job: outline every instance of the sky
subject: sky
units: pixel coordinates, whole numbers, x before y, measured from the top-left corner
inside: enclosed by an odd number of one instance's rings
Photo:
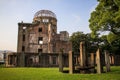
[[[31,23],[33,20],[34,15],[37,11],[45,9],[46,10],[50,10],[56,14],[57,18],[57,29],[59,34],[59,31],[68,31],[70,35],[74,32],[81,31],[85,33],[90,33],[89,24],[90,13],[94,10],[98,3],[97,4],[97,0],[0,0],[0,50],[8,50],[17,51],[17,47],[18,23],[22,21],[24,22]]]

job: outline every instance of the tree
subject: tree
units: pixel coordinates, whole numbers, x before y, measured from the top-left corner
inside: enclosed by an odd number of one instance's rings
[[[72,49],[74,53],[79,53],[80,51],[79,47],[80,49],[80,43],[81,41],[85,41],[86,50],[88,53],[91,52],[95,52],[97,48],[97,44],[99,41],[96,37],[95,39],[91,38],[91,35],[89,34],[85,34],[82,32],[77,31],[79,32],[74,32],[70,38],[70,40],[72,43]]]
[[[111,51],[116,53],[117,52],[120,50],[120,46],[119,48],[120,44],[120,0],[98,0],[99,3],[95,9],[96,10],[92,12],[91,15],[91,16],[89,20],[90,23],[89,26],[92,32],[93,33],[91,33],[94,38],[97,36],[95,35],[102,34],[100,33],[108,31],[108,36],[107,34],[106,40],[108,40],[109,44],[107,43],[108,44],[104,45],[104,49],[105,48],[109,47],[107,46],[111,47]],[[106,46],[108,47],[105,47]],[[110,51],[110,48],[109,49]]]
[[[95,37],[95,35],[101,32],[105,31],[109,31],[115,34],[116,35],[120,35],[120,0],[98,0],[99,3],[96,8],[95,11],[94,10],[91,14],[91,16],[89,20],[90,23],[89,26],[92,32],[92,36]]]
[[[111,33],[108,34],[107,39],[109,41],[111,48],[111,52],[117,54],[119,54],[120,50],[120,36],[116,35],[111,32]]]
[[[82,32],[81,32],[77,31],[79,32],[74,32],[70,38],[70,40],[72,43],[72,48],[73,52],[78,53],[80,52],[79,47],[80,46],[80,42],[85,40],[85,34]]]
[[[102,50],[102,51],[106,50],[110,52],[111,54],[112,52],[112,48],[107,39],[107,35],[104,35],[100,37],[101,41],[101,42],[99,46]]]

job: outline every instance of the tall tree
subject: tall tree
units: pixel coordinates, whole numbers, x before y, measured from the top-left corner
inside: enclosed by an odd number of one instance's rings
[[[110,34],[109,32],[109,36],[108,34],[107,38],[110,44],[111,48],[111,52],[117,54],[119,54],[120,50],[120,36],[116,35],[111,32]]]
[[[92,32],[92,34],[95,38],[95,34],[99,33],[103,31],[109,31],[117,35],[120,35],[120,0],[98,0],[99,3],[96,8],[95,11],[94,10],[91,14],[90,20],[89,18],[90,25],[89,26]]]
[[[99,3],[98,4],[94,11],[91,13],[91,16],[89,20],[90,23],[89,26],[92,32],[93,33],[91,33],[93,37],[97,37],[95,36],[102,33],[100,32],[104,32],[108,31],[109,33],[107,37],[107,39],[110,44],[109,44],[112,48],[114,50],[111,50],[115,52],[118,51],[120,48],[120,47],[117,46],[120,46],[120,0],[98,0]]]
[[[72,48],[73,52],[77,53],[81,52],[80,51],[79,47],[80,49],[80,43],[81,41],[85,41],[86,50],[87,52],[91,52],[95,51],[97,46],[99,42],[99,41],[96,37],[95,39],[91,38],[91,35],[89,34],[85,34],[82,32],[81,32],[77,31],[79,32],[74,32],[70,38],[70,40],[72,43]]]
[[[70,38],[70,40],[72,43],[72,48],[73,52],[78,53],[79,53],[79,50],[80,42],[85,40],[85,34],[82,32],[77,31],[79,32],[74,32]]]

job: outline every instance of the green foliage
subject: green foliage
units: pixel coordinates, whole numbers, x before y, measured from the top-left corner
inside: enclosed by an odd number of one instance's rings
[[[111,33],[108,34],[107,39],[109,43],[111,43],[117,39],[118,38],[117,35],[116,35],[111,32]]]
[[[118,65],[117,67],[113,67],[111,68],[111,72],[99,74],[77,74],[79,73],[75,74],[71,74],[63,73],[59,72],[58,68],[0,68],[0,80],[120,80],[119,73],[120,75],[120,68]]]
[[[102,31],[108,31],[112,32],[117,35],[119,35],[120,31],[120,0],[98,0],[99,3],[96,8],[95,11],[94,10],[91,14],[91,18],[89,20],[90,24],[89,26],[92,32],[92,35],[96,35],[96,34],[101,32]]]
[[[86,36],[85,35],[83,32],[74,32],[70,38],[70,40],[72,43],[73,52],[79,52],[80,44],[81,41],[85,41]]]
[[[98,36],[96,38],[92,38],[90,34],[85,34],[82,32],[74,32],[70,38],[70,40],[72,43],[73,52],[75,53],[79,53],[80,51],[80,43],[81,41],[85,41],[86,52],[88,53],[92,52],[96,52],[96,51],[98,47],[98,45],[101,41],[100,37],[99,39]]]
[[[91,49],[91,48],[90,44],[91,46],[90,41],[92,44],[93,40],[94,39],[92,39],[90,34],[85,34],[82,32],[74,32],[70,38],[70,40],[72,43],[73,52],[75,53],[79,53],[80,51],[80,43],[81,41],[85,41],[86,51],[88,52],[92,52],[90,51],[95,49]],[[94,48],[95,48],[95,47],[94,46]]]
[[[120,36],[119,35],[115,35],[115,34],[111,32],[111,33],[108,34],[107,39],[110,44],[111,48],[111,52],[115,54],[119,54],[120,50]]]
[[[104,32],[108,31],[110,33],[107,36],[107,37],[106,41],[107,39],[109,43],[106,43],[105,39],[104,41],[105,41],[104,45],[100,46],[104,49],[108,49],[110,52],[114,53],[118,53],[120,50],[120,46],[119,48],[120,44],[120,0],[98,0],[99,3],[98,4],[94,11],[91,14],[91,16],[89,20],[90,23],[89,26],[92,32],[91,33],[91,34],[95,39],[97,34],[98,35],[102,33],[100,32]]]
[[[100,45],[100,47],[103,51],[106,50],[110,50],[111,48],[111,47],[108,42],[107,39],[107,35],[104,35],[99,38],[100,40],[99,44],[100,43],[99,47]]]

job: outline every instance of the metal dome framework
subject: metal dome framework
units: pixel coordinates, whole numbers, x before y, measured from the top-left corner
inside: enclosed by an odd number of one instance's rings
[[[34,18],[39,17],[51,17],[56,18],[55,12],[54,14],[52,11],[46,10],[41,10],[37,12],[36,12],[34,16]]]

